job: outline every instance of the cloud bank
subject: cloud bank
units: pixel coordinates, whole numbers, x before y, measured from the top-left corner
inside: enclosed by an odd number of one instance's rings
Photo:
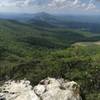
[[[29,12],[34,11],[32,12],[41,10],[48,11],[55,11],[59,10],[57,11],[62,10],[66,11],[71,10],[80,10],[87,11],[91,11],[95,12],[100,11],[100,9],[97,5],[97,2],[100,3],[100,0],[4,0],[0,1],[0,11],[6,10],[7,11],[9,10],[10,11],[14,10],[19,11],[19,10],[24,11],[22,10],[31,11]]]

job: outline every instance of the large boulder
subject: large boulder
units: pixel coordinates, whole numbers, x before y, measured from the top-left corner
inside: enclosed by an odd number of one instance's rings
[[[77,83],[73,81],[69,81],[67,80],[61,79],[47,78],[47,79],[40,81],[39,85],[35,86],[34,91],[35,89],[40,91],[43,93],[40,94],[40,92],[37,92],[37,96],[38,94],[41,99],[42,100],[81,100],[80,93],[80,87]],[[44,87],[42,88],[39,87]],[[44,88],[46,89],[43,89]]]
[[[1,87],[0,100],[81,100],[80,93],[80,87],[76,82],[72,81],[65,80],[63,79],[47,78],[39,82],[39,84],[33,88],[32,87],[30,84],[30,82],[28,81],[23,80],[15,82],[16,81],[9,81],[7,82]]]
[[[31,86],[29,81],[22,80],[20,81],[9,81],[4,84],[1,88],[0,98],[2,98],[0,100],[40,100],[40,99],[35,93],[32,89],[32,86]]]

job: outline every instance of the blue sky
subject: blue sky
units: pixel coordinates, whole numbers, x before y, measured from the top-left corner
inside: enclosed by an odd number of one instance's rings
[[[13,12],[26,13],[30,13],[43,12],[43,11],[51,13],[73,13],[77,14],[77,13],[81,14],[79,13],[88,14],[99,14],[100,12],[100,0],[0,0],[0,12]]]

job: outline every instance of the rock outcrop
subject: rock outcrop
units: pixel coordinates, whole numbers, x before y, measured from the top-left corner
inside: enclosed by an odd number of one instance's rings
[[[23,80],[19,81],[9,81],[5,83],[1,88],[0,86],[0,100],[81,100],[80,93],[80,87],[76,82],[72,81],[68,81],[63,79],[48,78],[43,80],[38,84],[38,85],[33,88],[32,87],[30,84],[30,82],[28,81]]]

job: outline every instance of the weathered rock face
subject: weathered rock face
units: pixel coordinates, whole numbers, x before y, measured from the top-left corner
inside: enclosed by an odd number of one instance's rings
[[[16,81],[9,81],[7,82],[1,87],[0,100],[81,100],[80,93],[80,87],[76,82],[72,81],[70,82],[66,80],[62,79],[47,78],[47,79],[42,80],[38,85],[33,88],[32,87],[30,84],[30,82],[28,81],[23,80],[15,82]]]

